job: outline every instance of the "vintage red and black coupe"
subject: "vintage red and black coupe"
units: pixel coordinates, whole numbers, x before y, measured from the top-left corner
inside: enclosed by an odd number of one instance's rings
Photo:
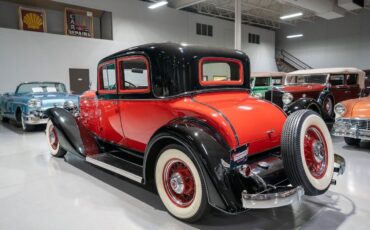
[[[280,108],[269,102],[257,99],[250,95],[250,66],[248,56],[241,51],[201,47],[168,43],[158,43],[139,46],[122,51],[105,58],[98,65],[98,78],[97,91],[86,92],[80,99],[80,114],[77,118],[62,109],[55,108],[48,111],[50,119],[47,126],[46,132],[51,154],[56,157],[62,157],[68,152],[78,155],[90,163],[143,184],[153,184],[169,213],[183,221],[195,221],[202,217],[210,206],[227,213],[239,213],[252,208],[271,208],[290,204],[300,200],[303,194],[314,196],[324,193],[335,182],[333,178],[334,172],[342,173],[344,169],[344,159],[334,153],[330,134],[323,120],[315,112],[303,110],[293,114],[288,118]]]
[[[266,92],[266,99],[280,106],[288,115],[296,111],[303,109],[309,109],[314,111],[321,115],[326,121],[333,121],[335,117],[334,109],[334,105],[342,101],[357,98],[366,94],[365,81],[365,72],[355,68],[329,68],[325,69],[312,69],[295,71],[288,74],[286,80],[286,85],[283,87],[276,88]]]

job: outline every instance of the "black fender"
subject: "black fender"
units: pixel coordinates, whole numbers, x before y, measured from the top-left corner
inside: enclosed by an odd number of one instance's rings
[[[97,142],[87,131],[80,123],[75,116],[69,112],[61,108],[50,108],[45,113],[49,118],[55,126],[59,141],[61,147],[67,151],[80,156],[84,157],[88,154],[94,154],[98,153],[98,146]]]
[[[322,105],[318,103],[315,99],[309,98],[301,98],[284,107],[284,111],[289,115],[299,110],[305,109],[309,109],[313,110],[322,116],[323,114]]]
[[[169,142],[176,142],[182,145],[191,152],[193,158],[200,168],[205,181],[210,205],[220,210],[230,213],[234,213],[241,210],[241,205],[240,189],[234,190],[235,181],[230,181],[230,170],[228,166],[230,165],[230,155],[232,151],[215,129],[211,127],[203,121],[193,118],[180,118],[169,123],[156,132],[148,144],[146,149],[143,166],[144,170],[144,184],[152,178],[150,174],[154,172],[155,163],[159,152]]]

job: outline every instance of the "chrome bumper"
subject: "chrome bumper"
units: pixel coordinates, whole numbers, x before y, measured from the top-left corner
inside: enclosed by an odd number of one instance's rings
[[[280,192],[275,193],[257,194],[249,194],[245,191],[242,192],[242,200],[243,208],[248,209],[263,209],[272,208],[290,205],[297,202],[301,201],[303,194],[304,196],[304,192],[303,187],[300,186],[293,188]]]
[[[342,137],[347,137],[357,139],[366,140],[370,140],[370,120],[368,119],[347,119],[339,118],[341,119],[336,119],[336,121],[332,129],[332,135]]]
[[[25,124],[30,125],[40,125],[47,124],[48,118],[45,118],[43,114],[44,113],[39,113],[41,114],[31,114],[24,116],[24,120]]]

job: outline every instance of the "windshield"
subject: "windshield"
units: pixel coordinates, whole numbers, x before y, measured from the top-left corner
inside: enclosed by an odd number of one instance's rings
[[[288,76],[287,79],[287,83],[290,85],[309,84],[325,84],[327,79],[327,75],[299,75],[297,76]]]
[[[16,94],[20,94],[37,93],[65,93],[66,91],[65,85],[61,83],[26,83],[19,85],[17,89]]]

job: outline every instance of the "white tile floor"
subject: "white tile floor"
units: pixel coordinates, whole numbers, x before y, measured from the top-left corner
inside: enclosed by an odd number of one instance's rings
[[[154,194],[141,186],[120,177],[101,171],[68,153],[66,160],[53,158],[49,155],[43,132],[23,133],[20,129],[8,124],[0,124],[0,229],[33,229],[37,230],[78,229],[107,229],[111,230],[118,229],[222,229],[226,228],[239,229],[344,229],[369,229],[370,217],[370,142],[363,143],[360,148],[347,147],[340,137],[334,139],[336,152],[345,157],[347,162],[347,167],[345,175],[338,178],[338,185],[332,187],[328,193],[319,197],[307,197],[302,203],[287,207],[265,210],[256,210],[237,216],[228,216],[214,211],[198,224],[190,225],[178,221],[166,213],[158,197]]]

